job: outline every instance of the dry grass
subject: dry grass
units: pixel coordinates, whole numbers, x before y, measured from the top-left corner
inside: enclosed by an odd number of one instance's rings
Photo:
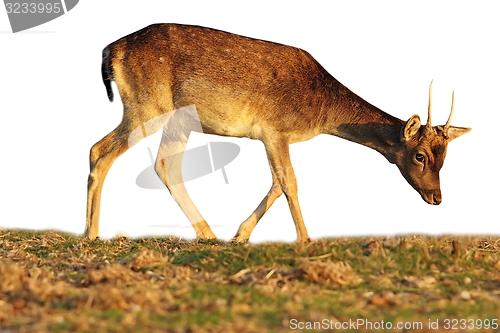
[[[293,244],[233,245],[221,242],[202,242],[165,238],[132,239],[118,238],[108,241],[90,241],[74,236],[53,232],[34,232],[0,229],[0,332],[290,332],[290,319],[305,322],[328,320],[332,323],[361,319],[390,322],[423,322],[423,328],[404,332],[445,332],[426,328],[429,320],[459,319],[500,319],[500,242],[496,237],[437,237],[411,236],[396,238],[355,238],[319,240],[305,246]],[[488,332],[494,329],[466,329],[459,332]],[[358,331],[375,331],[366,327],[358,327]]]

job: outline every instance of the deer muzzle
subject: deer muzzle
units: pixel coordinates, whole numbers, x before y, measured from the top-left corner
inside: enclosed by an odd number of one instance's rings
[[[418,191],[421,195],[424,201],[432,205],[438,205],[442,202],[442,198],[440,189],[434,190],[427,190],[419,189]]]

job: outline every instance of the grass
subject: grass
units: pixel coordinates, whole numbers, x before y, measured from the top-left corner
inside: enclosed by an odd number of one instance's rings
[[[155,238],[131,239],[120,237],[108,241],[88,240],[72,235],[52,231],[38,232],[15,230],[0,230],[0,332],[287,332],[305,325],[304,331],[330,330],[316,324],[340,325],[363,319],[376,325],[382,323],[422,323],[421,327],[407,330],[367,325],[350,326],[350,331],[369,332],[445,332],[445,320],[459,320],[467,320],[467,327],[459,332],[493,332],[499,329],[478,327],[487,324],[486,320],[500,319],[500,239],[494,237],[406,236],[395,238],[350,238],[317,240],[305,245],[282,243],[271,243],[256,245],[235,245],[218,241],[188,241],[175,238]],[[438,329],[429,329],[429,323],[438,320]]]

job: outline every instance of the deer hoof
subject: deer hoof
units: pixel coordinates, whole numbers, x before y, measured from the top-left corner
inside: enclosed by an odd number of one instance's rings
[[[231,239],[230,243],[235,245],[244,244],[248,243],[248,239],[249,238],[237,235]]]
[[[91,240],[97,239],[101,238],[96,234],[94,234],[89,232],[85,232],[84,235],[84,237]]]
[[[304,239],[299,239],[298,238],[297,243],[300,244],[306,245],[311,243],[312,242],[310,238],[308,237]]]

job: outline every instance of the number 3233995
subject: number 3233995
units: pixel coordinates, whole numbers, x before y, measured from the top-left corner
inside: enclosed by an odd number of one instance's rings
[[[483,320],[479,319],[476,320],[472,319],[467,319],[469,320],[463,319],[460,320],[456,319],[446,319],[443,321],[444,329],[450,330],[449,329],[453,330],[458,329],[483,329],[481,328],[487,329],[491,328],[496,329],[499,327],[497,319],[487,319]]]
[[[29,14],[42,13],[53,13],[57,14],[62,12],[61,3],[37,3],[34,2],[30,3],[4,3],[8,14],[26,14],[31,13]]]

